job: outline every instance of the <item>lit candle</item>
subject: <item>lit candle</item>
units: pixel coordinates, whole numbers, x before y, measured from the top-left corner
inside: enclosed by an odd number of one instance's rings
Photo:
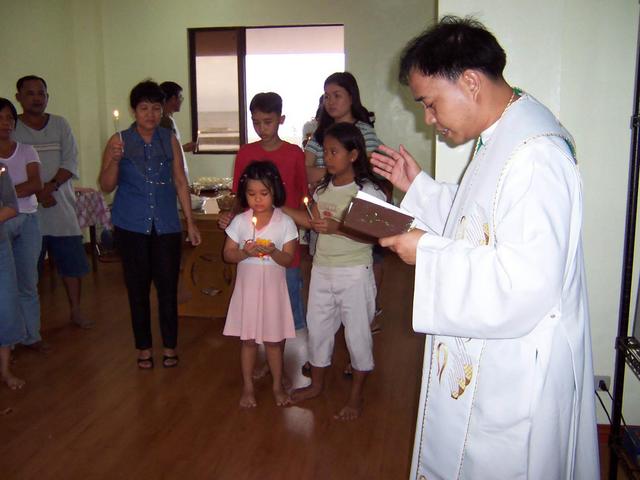
[[[119,130],[119,112],[117,109],[113,111],[113,119],[115,131],[119,135],[120,139],[121,142],[122,140],[122,136],[120,131]]]
[[[2,175],[6,170],[6,168],[5,167],[1,167],[0,170],[0,175]]]
[[[313,219],[313,217],[309,204],[309,199],[305,196],[303,199],[303,204],[304,202],[307,211],[310,218]]]
[[[197,130],[197,135],[196,140],[195,151],[196,153],[199,152],[199,144],[200,130]]]
[[[253,225],[253,230],[252,241],[255,241],[256,231],[257,218],[254,215],[251,220]]]

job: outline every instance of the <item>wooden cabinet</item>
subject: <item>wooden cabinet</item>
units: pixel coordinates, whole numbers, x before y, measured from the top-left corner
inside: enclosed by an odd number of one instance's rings
[[[235,265],[225,263],[222,257],[225,235],[224,231],[217,226],[218,215],[193,214],[194,219],[202,237],[202,243],[196,247],[187,246],[183,251],[183,256],[180,277],[178,297],[178,312],[179,316],[210,318],[225,318],[233,287],[235,276]]]

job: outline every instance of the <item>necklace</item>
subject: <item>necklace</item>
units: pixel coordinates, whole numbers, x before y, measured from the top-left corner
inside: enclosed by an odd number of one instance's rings
[[[498,119],[494,123],[494,124],[499,122],[502,118],[511,105],[521,97],[522,90],[517,87],[512,87],[512,93],[508,102],[507,103]],[[480,149],[484,144],[481,136],[479,136],[476,143],[476,147],[474,151],[474,156]]]

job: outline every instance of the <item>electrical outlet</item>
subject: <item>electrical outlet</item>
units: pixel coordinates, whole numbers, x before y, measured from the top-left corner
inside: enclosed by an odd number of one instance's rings
[[[594,381],[595,389],[598,390],[605,391],[609,391],[610,389],[611,376],[603,376],[597,375],[594,377]],[[601,382],[603,382],[606,388],[601,388]]]

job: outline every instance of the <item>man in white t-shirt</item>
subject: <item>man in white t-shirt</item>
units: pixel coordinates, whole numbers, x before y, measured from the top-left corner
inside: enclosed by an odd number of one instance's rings
[[[87,274],[89,270],[81,232],[75,210],[75,195],[71,180],[78,177],[78,151],[75,139],[68,123],[63,117],[45,112],[49,97],[45,80],[35,75],[29,75],[18,79],[16,98],[22,107],[23,113],[19,116],[14,135],[16,141],[33,146],[38,153],[41,163],[41,176],[43,183],[43,190],[37,194],[38,202],[38,216],[43,239],[41,258],[47,253],[52,258],[65,287],[69,301],[71,321],[82,328],[90,328],[94,323],[82,314],[80,309],[81,295],[81,277]]]

